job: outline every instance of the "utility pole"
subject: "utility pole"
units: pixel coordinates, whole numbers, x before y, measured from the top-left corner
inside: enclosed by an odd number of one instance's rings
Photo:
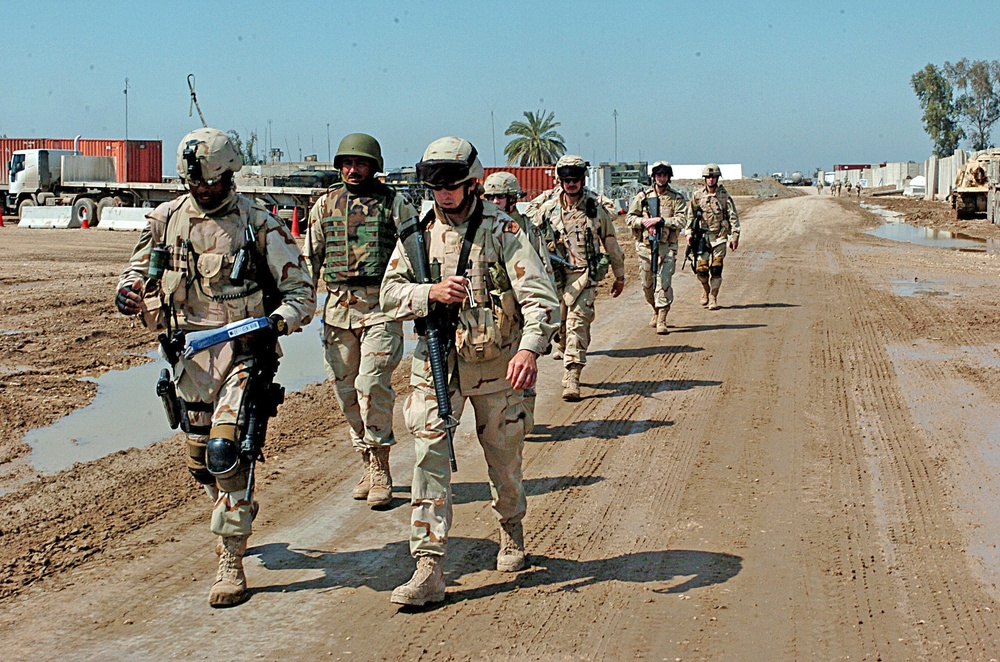
[[[128,139],[128,98],[129,80],[126,76],[124,89],[125,101],[125,136],[124,159],[124,181],[128,182],[128,146],[129,148]]]
[[[618,162],[618,132],[617,123],[618,113],[616,109],[613,111],[614,125],[614,143],[615,147],[614,151],[615,155],[615,162]]]
[[[328,149],[328,162],[332,162],[332,152],[330,136],[330,123],[327,123],[326,126],[327,131]]]
[[[273,163],[273,135],[272,120],[268,118],[268,141],[269,153],[271,159],[271,163]]]
[[[494,112],[491,110],[490,116],[491,120],[491,129],[493,144],[493,167],[497,167],[496,146],[495,128],[494,121]]]

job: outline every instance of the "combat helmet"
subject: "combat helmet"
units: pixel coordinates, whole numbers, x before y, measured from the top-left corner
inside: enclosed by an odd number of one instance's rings
[[[673,178],[673,168],[669,162],[660,160],[654,163],[650,171],[652,175],[661,174],[666,174],[669,178]]]
[[[456,185],[471,180],[482,179],[485,174],[476,149],[468,140],[453,136],[441,138],[432,142],[425,150],[421,161],[416,164],[417,175],[419,180],[431,186]]]
[[[197,129],[187,134],[180,142],[177,153],[177,171],[182,181],[195,180],[214,182],[226,172],[238,173],[243,165],[243,158],[237,151],[228,135],[217,129],[205,127]]]
[[[714,177],[721,178],[721,171],[720,167],[716,164],[711,163],[704,166],[702,172],[702,178],[710,177]]]
[[[372,136],[362,133],[352,133],[344,137],[339,144],[337,153],[334,157],[334,166],[338,169],[342,168],[342,159],[346,156],[364,157],[373,161],[376,166],[375,172],[382,172],[384,168],[384,163],[379,142]]]
[[[580,177],[581,179],[586,176],[587,168],[587,163],[580,155],[566,154],[559,158],[556,164],[556,175],[559,179]]]
[[[503,171],[499,171],[491,174],[484,180],[484,190],[486,195],[505,195],[515,197],[521,196],[522,190],[515,175],[509,172]]]

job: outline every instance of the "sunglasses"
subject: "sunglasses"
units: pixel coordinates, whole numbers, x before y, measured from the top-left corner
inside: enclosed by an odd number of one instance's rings
[[[582,182],[583,177],[561,177],[560,180],[565,183],[578,183]]]
[[[508,196],[505,194],[487,194],[483,197],[490,201],[499,200],[503,200]]]
[[[433,191],[440,191],[444,190],[450,192],[455,191],[462,187],[466,182],[460,182],[456,184],[450,184],[434,185],[428,184],[427,187]]]

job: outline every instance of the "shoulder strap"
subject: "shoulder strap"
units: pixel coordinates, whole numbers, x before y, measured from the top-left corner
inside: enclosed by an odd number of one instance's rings
[[[483,216],[483,202],[478,199],[476,208],[472,216],[469,220],[460,253],[457,268],[457,274],[462,276],[467,270],[472,247],[477,232],[482,222]]]

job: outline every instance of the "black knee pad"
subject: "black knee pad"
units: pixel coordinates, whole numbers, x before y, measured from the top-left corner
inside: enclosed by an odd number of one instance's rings
[[[220,490],[227,492],[236,492],[247,488],[249,470],[245,465],[240,452],[240,446],[236,439],[236,424],[220,424],[212,427],[211,435],[206,444],[206,469],[214,479]]]
[[[710,276],[714,278],[718,278],[722,276],[723,269],[723,265],[713,266],[709,269]]]

